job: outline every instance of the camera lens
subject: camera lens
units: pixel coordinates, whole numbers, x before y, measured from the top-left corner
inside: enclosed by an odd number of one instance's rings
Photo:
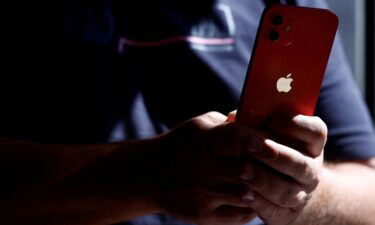
[[[274,31],[274,30],[270,32],[268,36],[269,36],[269,40],[273,41],[277,41],[279,39],[280,35],[281,34],[277,31]]]
[[[274,16],[272,20],[273,25],[277,26],[281,26],[279,25],[283,24],[283,17],[278,15],[276,16]]]

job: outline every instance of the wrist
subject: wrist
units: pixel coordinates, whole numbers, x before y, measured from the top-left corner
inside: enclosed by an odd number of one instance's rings
[[[328,166],[323,166],[323,167],[319,175],[319,183],[315,190],[310,194],[310,199],[305,207],[299,216],[291,225],[319,224],[327,224],[325,220],[326,215],[327,211],[329,211],[328,207],[330,207],[331,203],[331,195],[332,191],[332,186],[334,179],[334,173]]]
[[[141,140],[129,141],[107,144],[84,146],[86,150],[89,148],[93,150],[98,149],[106,153],[78,173],[69,183],[78,194],[85,192],[89,197],[98,201],[105,199],[109,205],[116,210],[114,217],[116,221],[127,220],[140,216],[162,212],[154,198],[152,193],[155,185],[153,181],[153,160],[158,151],[158,142],[156,138]],[[97,204],[99,208],[106,212],[102,204]],[[76,146],[80,148],[83,146]]]
[[[145,148],[144,154],[148,155],[144,157],[146,163],[145,167],[147,171],[145,177],[147,177],[148,181],[146,185],[145,196],[146,200],[153,211],[153,213],[167,213],[162,203],[163,202],[163,198],[167,198],[169,196],[165,196],[166,190],[168,187],[164,184],[167,179],[168,181],[168,174],[174,169],[171,166],[172,162],[170,162],[172,152],[170,152],[171,147],[172,143],[168,135],[163,134],[147,140],[143,143]]]
[[[160,203],[160,194],[162,191],[162,186],[160,180],[163,179],[164,170],[168,165],[167,160],[166,141],[164,136],[157,136],[157,137],[129,142],[120,147],[121,154],[125,154],[124,158],[127,166],[122,170],[126,171],[127,180],[125,180],[125,184],[130,188],[129,193],[133,193],[134,200],[140,204],[137,206],[144,215],[164,212],[163,208]],[[131,145],[131,149],[130,147],[125,145]]]

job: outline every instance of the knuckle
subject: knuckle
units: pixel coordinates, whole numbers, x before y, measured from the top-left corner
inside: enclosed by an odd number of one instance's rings
[[[222,114],[216,111],[211,111],[209,112],[208,112],[204,114],[203,115],[204,118],[208,121],[209,121],[214,124],[219,124],[226,120],[226,117]]]
[[[320,170],[317,164],[311,159],[309,160],[313,161],[310,163],[308,177],[310,182],[309,183],[311,187],[312,190],[314,190],[318,185],[320,181],[320,175],[319,177]]]
[[[325,140],[328,134],[328,130],[327,126],[323,121],[322,119],[318,117],[314,117],[314,121],[316,121],[311,125],[311,129],[317,138]]]
[[[191,119],[187,124],[190,129],[190,130],[195,131],[200,131],[208,129],[210,127],[210,123],[208,122],[204,116],[199,116]]]
[[[215,111],[212,111],[195,117],[190,120],[193,123],[198,125],[207,124],[216,125],[221,123],[226,120],[224,120],[225,116],[220,113]]]
[[[312,169],[308,159],[304,160],[301,160],[297,165],[296,169],[296,173],[297,179],[305,179],[311,177],[312,171]]]
[[[314,116],[315,117],[298,116],[293,119],[293,122],[296,127],[297,126],[302,127],[305,129],[309,130],[315,138],[323,141],[326,142],[327,137],[328,133],[328,129],[327,126],[321,118]]]
[[[313,192],[318,186],[320,182],[320,181],[319,177],[315,176],[314,176],[310,185],[310,188],[308,190],[309,193]]]
[[[302,191],[298,193],[296,197],[297,197],[299,201],[301,206],[306,206],[311,197],[312,196],[303,191]]]
[[[295,207],[304,204],[305,200],[305,196],[306,196],[305,192],[301,191],[301,188],[296,186],[292,186],[287,189],[286,190],[281,197],[280,203],[284,206],[287,207]]]

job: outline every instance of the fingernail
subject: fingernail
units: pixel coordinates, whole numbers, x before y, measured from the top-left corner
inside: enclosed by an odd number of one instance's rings
[[[262,145],[261,141],[257,138],[253,137],[253,139],[252,137],[248,143],[247,150],[252,153],[258,153],[262,152]]]
[[[246,204],[251,205],[255,198],[254,195],[253,191],[249,190],[247,194],[243,197],[243,200]]]
[[[254,170],[252,167],[253,166],[247,165],[245,169],[243,175],[242,173],[241,179],[246,182],[249,181],[254,178],[255,175]]]

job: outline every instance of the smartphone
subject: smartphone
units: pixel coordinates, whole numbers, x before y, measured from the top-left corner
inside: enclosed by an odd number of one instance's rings
[[[330,54],[338,26],[338,17],[328,10],[293,6],[277,5],[272,5],[263,12],[247,73],[236,118],[237,122],[256,128],[261,128],[271,116],[280,114],[291,116],[300,114],[312,116],[314,112]]]

